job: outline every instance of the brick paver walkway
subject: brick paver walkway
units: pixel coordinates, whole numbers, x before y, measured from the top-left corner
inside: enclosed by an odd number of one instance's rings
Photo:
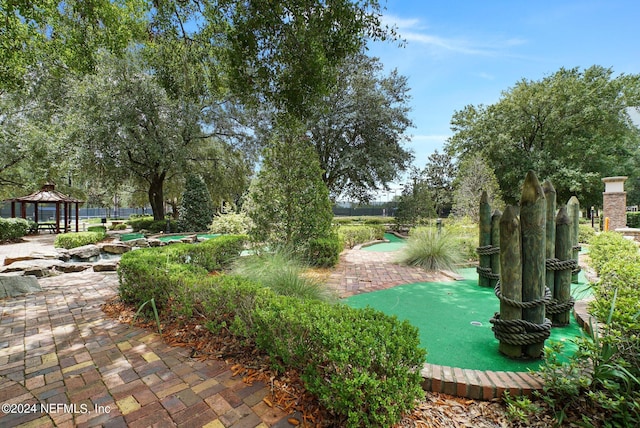
[[[428,272],[419,268],[403,266],[393,262],[397,256],[394,252],[383,252],[363,251],[356,248],[345,252],[341,255],[339,263],[330,276],[328,284],[338,291],[339,295],[342,297],[389,288],[399,285],[420,282],[449,281],[453,279],[443,273],[435,272]]]
[[[189,358],[189,349],[167,346],[157,334],[123,324],[109,318],[102,312],[100,305],[116,294],[117,278],[115,274],[86,272],[41,279],[42,292],[16,298],[0,300],[0,404],[4,405],[0,414],[0,426],[61,427],[87,426],[124,427],[178,426],[191,427],[289,427],[285,412],[268,407],[262,400],[269,392],[267,386],[259,382],[249,385],[234,377],[225,362],[213,360],[201,362]]]

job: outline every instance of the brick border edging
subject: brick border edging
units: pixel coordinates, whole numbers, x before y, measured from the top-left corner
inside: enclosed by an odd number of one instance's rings
[[[425,363],[421,372],[423,380],[422,387],[425,391],[443,393],[459,397],[480,400],[490,400],[502,397],[506,390],[512,396],[529,396],[535,391],[541,391],[544,385],[540,376],[531,372],[517,372],[473,370]],[[579,327],[589,330],[589,320],[593,319],[587,312],[587,300],[581,300],[576,303],[573,312]]]

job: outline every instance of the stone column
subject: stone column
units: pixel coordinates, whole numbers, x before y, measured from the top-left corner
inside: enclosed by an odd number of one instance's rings
[[[614,231],[619,228],[626,228],[626,193],[624,190],[624,182],[629,177],[623,176],[619,176],[617,177],[608,177],[601,179],[605,184],[605,191],[603,194],[603,218],[610,218],[609,230]]]

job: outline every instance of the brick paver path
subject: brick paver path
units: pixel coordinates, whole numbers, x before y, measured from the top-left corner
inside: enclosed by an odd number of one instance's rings
[[[258,382],[248,386],[238,377],[234,378],[225,362],[214,360],[200,362],[189,358],[189,349],[167,346],[158,335],[142,329],[128,326],[107,317],[102,311],[100,305],[116,294],[117,276],[112,273],[85,272],[58,276],[39,280],[44,292],[0,301],[0,404],[9,407],[0,412],[0,426],[61,427],[87,426],[124,427],[178,426],[191,427],[289,427],[285,412],[269,408],[262,400],[269,392],[267,386]]]
[[[451,277],[439,272],[428,272],[420,268],[405,266],[394,263],[398,252],[377,252],[354,249],[345,252],[341,255],[339,263],[330,276],[328,284],[339,292],[340,297],[346,297],[357,294],[384,289],[400,285],[420,282],[451,281]]]

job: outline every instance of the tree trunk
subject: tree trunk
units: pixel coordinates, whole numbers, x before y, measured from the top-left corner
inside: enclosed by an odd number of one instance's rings
[[[148,193],[149,197],[149,201],[152,209],[154,220],[164,220],[165,215],[164,208],[163,186],[166,173],[162,173],[158,174],[154,174],[154,175],[149,185]]]
[[[546,202],[543,189],[533,171],[529,171],[525,179],[520,205],[520,216],[522,240],[522,296],[523,302],[535,301],[543,297],[546,284],[545,242],[546,234]],[[542,326],[545,320],[545,304],[523,310],[523,319]],[[545,341],[525,346],[525,354],[531,358],[539,358],[542,354]]]

